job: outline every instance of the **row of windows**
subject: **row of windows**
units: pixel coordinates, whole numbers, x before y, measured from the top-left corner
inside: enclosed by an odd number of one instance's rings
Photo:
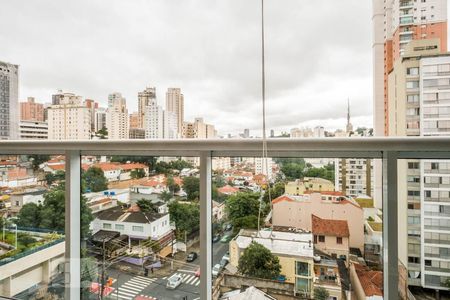
[[[443,241],[448,241],[450,244],[450,234],[444,233],[429,232],[425,232],[424,234],[424,238],[427,239]]]
[[[321,243],[325,243],[325,241],[326,237],[322,235],[314,235],[314,244]],[[336,243],[338,244],[342,244],[343,242],[343,241],[342,237],[336,237]]]

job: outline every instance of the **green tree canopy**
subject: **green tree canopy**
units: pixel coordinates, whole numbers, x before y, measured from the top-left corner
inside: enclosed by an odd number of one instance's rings
[[[136,202],[136,203],[143,213],[144,212],[157,212],[157,209],[153,203],[149,200],[143,199],[141,199]]]
[[[85,191],[97,192],[107,190],[108,188],[108,182],[101,168],[93,166],[94,167],[90,167],[87,171],[83,172],[82,173],[82,179]]]
[[[133,169],[130,173],[130,177],[133,179],[139,179],[145,177],[145,171],[142,169]]]
[[[329,291],[322,287],[316,287],[314,290],[314,299],[317,300],[327,300],[329,297]]]
[[[168,191],[164,191],[159,195],[159,199],[163,201],[164,202],[169,202],[171,200],[172,196],[172,194]]]
[[[172,169],[174,169],[180,171],[186,168],[190,169],[193,168],[193,165],[190,163],[186,161],[181,159],[177,159],[177,160],[172,161],[169,163],[169,167]]]
[[[261,278],[266,279],[276,279],[281,273],[281,266],[278,257],[274,256],[270,251],[262,245],[255,242],[252,242],[244,251],[242,256],[239,258],[238,267],[238,271],[242,274],[246,276]]]
[[[257,228],[258,223],[259,207],[259,199],[260,195],[257,193],[241,192],[234,195],[229,196],[226,201],[225,208],[228,218],[233,225],[234,232],[238,231],[242,228]],[[261,221],[265,218],[262,213],[260,221]]]
[[[103,127],[103,128],[99,130],[94,134],[101,139],[107,139],[108,137],[108,131],[106,127]]]
[[[170,218],[175,224],[176,229],[179,235],[180,234],[185,232],[190,233],[197,230],[199,227],[200,214],[199,205],[195,203],[185,204],[179,203],[178,201],[174,201],[168,205],[169,209]]]
[[[36,170],[39,168],[39,165],[50,160],[52,158],[48,155],[32,155],[28,156],[29,161],[33,162],[32,163],[33,169]]]
[[[16,222],[19,227],[24,227],[39,228],[41,223],[41,205],[40,205],[33,203],[28,203],[24,205],[23,205],[17,216],[17,222]]]
[[[334,182],[335,177],[334,164],[331,164],[331,163],[319,168],[313,167],[309,168],[304,172],[304,176],[307,177],[317,177],[325,179]]]
[[[278,158],[274,160],[276,161],[275,162],[280,165],[280,169],[286,177],[288,180],[292,180],[301,178],[303,177],[303,173],[306,166],[305,160],[302,158]]]
[[[44,200],[42,204],[29,203],[24,205],[17,216],[17,225],[20,227],[26,227],[41,228],[58,231],[64,231],[65,227],[65,196],[64,185],[62,184],[56,188],[48,191],[44,196]],[[89,233],[89,226],[93,219],[91,210],[88,206],[86,197],[82,196],[80,205],[81,213],[81,236],[86,237]]]
[[[192,176],[188,177],[184,177],[183,180],[183,188],[186,193],[187,193],[187,199],[191,201],[199,198],[200,182],[199,178]]]
[[[170,192],[172,193],[176,193],[180,191],[180,187],[175,181],[173,177],[174,176],[169,175],[168,177],[167,175],[167,186]]]

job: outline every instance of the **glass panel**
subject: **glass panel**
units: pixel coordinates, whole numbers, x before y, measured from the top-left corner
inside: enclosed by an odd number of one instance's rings
[[[62,297],[64,293],[65,213],[65,156],[33,155],[16,155],[14,156],[0,156],[0,296],[13,297],[17,299],[32,299],[42,296],[58,298]]]
[[[312,298],[323,293],[338,299],[350,292],[350,273],[363,282],[370,279],[381,296],[383,283],[382,262],[382,227],[383,223],[381,198],[374,199],[374,160],[357,158],[347,159],[270,158],[266,160],[255,157],[214,157],[212,181],[213,251],[212,257],[213,271],[213,292],[215,296],[227,296],[225,291],[238,290],[244,298],[250,285],[264,291],[270,286],[269,295],[276,298],[286,295]]]
[[[106,299],[136,299],[140,296],[159,299],[198,299],[200,279],[199,266],[199,173],[198,169],[199,159],[195,157],[177,158],[173,157],[93,156],[84,156],[82,166],[82,183],[83,197],[93,217],[83,216],[89,220],[89,225],[82,233],[82,299],[99,299],[101,294]]]

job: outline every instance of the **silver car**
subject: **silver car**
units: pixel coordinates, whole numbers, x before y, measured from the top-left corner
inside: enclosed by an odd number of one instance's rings
[[[219,264],[218,264],[214,265],[214,266],[212,270],[212,275],[213,277],[217,277],[220,272],[222,268],[223,267]]]
[[[168,280],[166,286],[166,288],[171,289],[176,289],[182,282],[182,277],[179,275],[175,274],[168,278]]]

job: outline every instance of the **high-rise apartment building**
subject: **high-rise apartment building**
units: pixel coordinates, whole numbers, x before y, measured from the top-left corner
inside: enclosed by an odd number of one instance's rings
[[[140,125],[140,121],[139,112],[133,112],[129,117],[129,121],[130,129],[133,128],[141,128]]]
[[[98,103],[91,99],[85,99],[85,105],[89,108],[91,115],[91,131],[95,131],[95,113],[98,107]]]
[[[44,120],[44,105],[41,103],[36,103],[34,97],[28,97],[26,102],[20,102],[20,120],[23,121],[32,121],[43,122]]]
[[[108,139],[129,139],[129,118],[128,111],[126,107],[126,100],[121,94],[116,92],[109,95],[108,98],[108,106],[106,114],[106,127],[108,131]]]
[[[106,119],[107,109],[100,107],[95,110],[94,128],[95,132],[97,132],[102,129],[105,128],[106,128]]]
[[[145,137],[147,139],[164,139],[164,111],[161,106],[160,107],[155,100],[145,107],[145,114],[144,112],[145,117],[144,121]]]
[[[335,159],[335,184],[336,190],[341,191],[349,196],[355,197],[362,195],[372,196],[373,192],[373,174],[371,160],[369,159],[356,158],[354,159]]]
[[[210,138],[214,138],[217,136],[217,132],[215,129],[214,125],[204,123],[203,118],[195,118],[195,122],[185,122],[183,123],[182,132],[182,137],[185,138],[194,138],[201,139]]]
[[[177,118],[177,123],[178,133],[181,137],[182,133],[182,129],[184,120],[184,96],[181,92],[181,88],[168,88],[167,92],[166,93],[166,109],[167,111],[175,113],[175,114]]]
[[[143,91],[138,93],[138,107],[139,121],[139,125],[136,127],[132,127],[135,128],[144,128],[145,126],[145,117],[146,107],[157,101],[156,98],[156,88],[154,87],[148,87]]]
[[[406,47],[411,40],[430,39],[436,38],[440,40],[440,51],[443,52],[447,51],[447,0],[372,0],[373,14],[372,18],[373,22],[373,59],[374,65],[373,72],[374,88],[373,92],[374,106],[374,132],[376,136],[389,135],[388,127],[389,129],[388,117],[389,113],[388,80],[388,76],[397,60],[403,56]]]
[[[408,269],[408,284],[433,289],[445,289],[444,283],[450,276],[450,160],[399,160],[398,164],[399,242],[399,258]],[[450,53],[441,53],[440,39],[430,39],[410,42],[408,46],[404,48],[402,59],[397,61],[388,77],[389,85],[388,95],[389,101],[389,134],[397,136],[435,136],[450,135]]]
[[[90,110],[83,102],[81,96],[78,96],[72,93],[61,93],[58,94],[58,104],[50,106],[48,109],[48,135],[50,140],[76,140],[91,139],[91,114]]]
[[[0,60],[0,107],[3,109],[0,109],[0,140],[5,139],[17,139],[19,135],[19,114],[18,91],[18,65],[2,62]]]

